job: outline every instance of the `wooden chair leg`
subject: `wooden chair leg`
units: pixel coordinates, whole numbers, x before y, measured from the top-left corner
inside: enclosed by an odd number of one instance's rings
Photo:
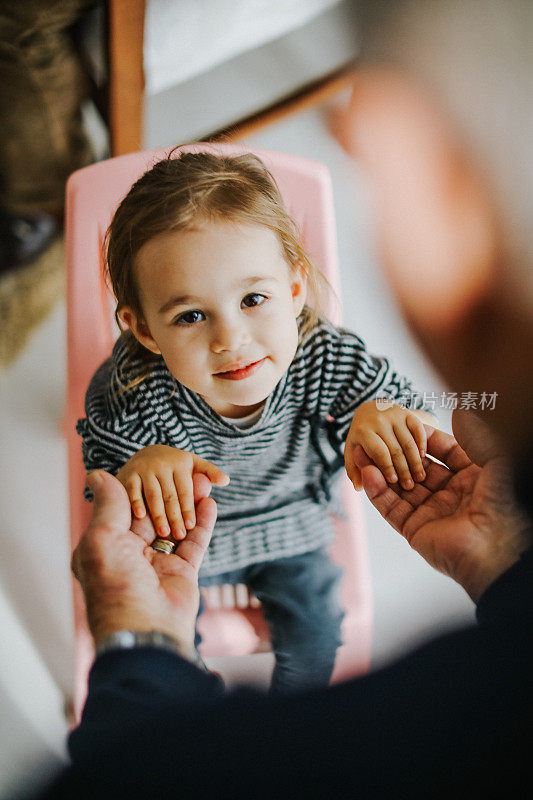
[[[109,78],[109,116],[111,157],[143,149],[143,99],[144,91],[143,46],[145,0],[108,0],[108,30]]]

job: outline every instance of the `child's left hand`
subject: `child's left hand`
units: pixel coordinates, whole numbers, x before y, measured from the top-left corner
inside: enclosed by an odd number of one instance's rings
[[[415,481],[423,481],[426,475],[421,460],[426,455],[427,441],[423,422],[415,413],[396,404],[380,411],[375,399],[361,405],[355,412],[346,441],[344,456],[346,471],[356,490],[362,489],[361,471],[354,463],[353,454],[355,447],[359,444],[380,470],[389,483],[399,482],[403,489],[413,489]]]

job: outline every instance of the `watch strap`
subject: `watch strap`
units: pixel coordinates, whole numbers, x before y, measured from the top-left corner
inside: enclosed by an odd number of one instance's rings
[[[146,631],[118,630],[103,638],[96,647],[96,656],[113,650],[132,649],[139,647],[148,646],[169,650],[191,662],[204,671],[209,671],[196,648],[186,649],[175,639],[167,634],[157,630]]]

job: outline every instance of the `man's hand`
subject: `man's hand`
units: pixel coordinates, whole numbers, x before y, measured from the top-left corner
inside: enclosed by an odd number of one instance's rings
[[[380,513],[432,567],[449,576],[461,584],[475,602],[494,580],[516,561],[527,545],[525,534],[526,523],[512,503],[509,472],[505,459],[496,451],[494,441],[487,426],[469,412],[455,411],[453,417],[453,429],[457,440],[441,431],[428,429],[428,453],[443,464],[424,458],[426,479],[409,491],[387,485],[385,478],[360,447],[354,453],[354,460],[361,471],[363,486],[369,499]]]
[[[172,555],[157,553],[149,545],[154,538],[153,527],[144,520],[135,522],[139,529],[135,534],[132,530],[131,509],[127,492],[118,480],[104,471],[97,471],[90,474],[87,482],[94,496],[93,511],[91,522],[73,554],[72,569],[81,584],[85,596],[89,626],[96,643],[116,630],[129,629],[140,631],[159,630],[175,638],[185,651],[193,649],[195,621],[199,605],[198,572],[209,543],[216,518],[216,504],[208,495],[212,485],[207,477],[199,474],[194,476],[194,497],[196,504],[196,525],[179,544]]]

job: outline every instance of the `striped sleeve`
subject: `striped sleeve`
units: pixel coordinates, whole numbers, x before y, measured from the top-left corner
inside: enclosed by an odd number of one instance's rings
[[[152,395],[149,378],[130,389],[125,389],[125,373],[120,362],[125,356],[123,347],[116,345],[112,357],[102,364],[91,380],[85,399],[85,417],[78,421],[76,429],[82,438],[82,456],[87,472],[97,469],[103,469],[114,474],[139,450],[151,444],[162,443],[162,435],[156,423],[156,417],[153,412]]]
[[[107,393],[112,365],[108,359],[98,370],[90,382],[85,401],[85,417],[79,420],[76,427],[77,432],[82,438],[82,452],[84,464],[87,472],[97,469],[103,469],[115,475],[126,461],[139,449],[131,435],[131,426],[128,425],[124,415],[118,409],[108,402]]]
[[[331,425],[338,443],[344,444],[355,410],[364,403],[375,398],[386,398],[399,403],[408,399],[411,408],[424,408],[422,396],[416,393],[410,380],[396,372],[387,358],[370,354],[361,338],[352,332],[325,324],[322,328],[322,340],[323,355],[321,367],[321,392],[319,412],[321,416],[332,418]]]

